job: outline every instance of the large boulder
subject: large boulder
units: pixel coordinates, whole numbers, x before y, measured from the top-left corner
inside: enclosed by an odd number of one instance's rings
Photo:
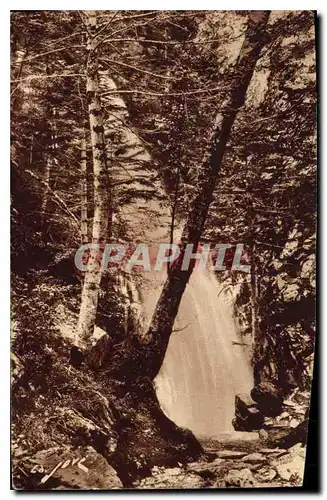
[[[262,382],[255,386],[251,391],[251,396],[256,403],[258,408],[263,415],[268,416],[276,416],[281,413],[282,409],[283,398],[279,390],[273,383],[269,382]]]
[[[24,482],[21,482],[17,476],[13,482],[13,487],[18,490],[22,489],[35,490],[101,490],[122,489],[123,485],[114,469],[104,458],[91,447],[75,447],[67,446],[55,447],[39,451],[34,455],[20,459],[19,464],[20,469],[24,474]]]
[[[242,470],[230,470],[226,476],[224,477],[225,487],[242,488],[252,488],[258,485],[250,469],[245,468]]]
[[[235,430],[242,431],[249,431],[256,430],[260,429],[263,423],[264,419],[264,415],[260,411],[257,404],[249,395],[245,394],[238,394],[235,398],[235,418],[232,422]]]

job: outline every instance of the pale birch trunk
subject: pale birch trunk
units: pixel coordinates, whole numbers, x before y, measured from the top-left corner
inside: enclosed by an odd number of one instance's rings
[[[81,165],[81,179],[80,183],[81,189],[81,240],[82,244],[88,243],[88,209],[87,186],[87,166],[86,145],[86,141],[85,132],[83,132],[83,136],[81,140],[81,159],[80,157]]]
[[[50,189],[50,176],[52,164],[52,147],[50,143],[49,149],[47,154],[47,158],[44,176],[44,190],[42,203],[41,210],[41,218],[43,224],[45,220],[45,219]]]
[[[20,87],[20,80],[23,75],[23,71],[25,63],[28,53],[28,49],[17,49],[14,53],[14,61],[12,67],[11,77],[15,82],[11,91],[11,98],[12,106],[15,107],[17,103],[17,92]]]
[[[91,136],[93,171],[94,185],[94,209],[92,235],[92,243],[96,245],[103,245],[107,236],[108,222],[108,211],[107,174],[106,153],[103,123],[103,114],[99,94],[98,57],[95,37],[97,33],[97,20],[95,11],[86,11],[86,21],[88,29],[87,49],[88,53],[86,89],[87,93],[90,129]],[[99,260],[99,251],[96,247],[90,250],[88,263],[83,286],[80,311],[75,336],[77,344],[88,344],[93,335],[97,311],[99,292],[102,272]]]
[[[55,157],[56,143],[57,139],[55,126],[52,122],[52,118],[56,116],[55,110],[50,110],[49,108],[48,112],[51,117],[49,120],[49,130],[50,140],[47,152],[47,157],[45,170],[44,177],[44,183],[45,189],[43,195],[42,205],[41,210],[41,218],[43,224],[46,217],[46,212],[50,193],[50,189],[51,173],[53,169],[53,165],[55,162]]]
[[[198,186],[182,236],[182,242],[184,249],[187,243],[193,244],[193,252],[196,252],[205,224],[226,147],[234,121],[239,110],[244,104],[247,90],[252,77],[263,46],[265,42],[265,34],[269,16],[269,11],[251,11],[249,15],[248,26],[245,33],[245,38],[235,65],[234,74],[229,95],[218,111],[211,135],[208,149],[203,159],[198,180]],[[181,271],[180,266],[172,266],[159,299],[145,340],[146,346],[138,362],[143,364],[145,373],[153,379],[158,373],[163,361],[178,310],[180,302],[194,267],[190,265],[188,271]]]

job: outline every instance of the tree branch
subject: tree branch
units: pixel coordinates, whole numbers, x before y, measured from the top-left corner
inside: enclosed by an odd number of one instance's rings
[[[212,92],[222,90],[223,88],[221,85],[220,87],[216,87],[208,89],[198,89],[190,91],[178,92],[155,92],[139,90],[135,89],[136,90],[114,90],[105,92],[100,95],[104,96],[112,94],[139,94],[156,97],[159,96],[169,97],[170,96],[174,97],[175,96],[183,96],[196,94],[200,94],[208,92]]]
[[[53,196],[55,202],[65,210],[67,214],[71,216],[78,225],[80,223],[76,217],[67,206],[67,204],[58,196],[56,192],[50,189],[49,194]],[[49,188],[46,182],[41,179],[33,172],[31,170],[25,169],[24,171],[40,182],[40,183],[44,185],[49,189]]]
[[[140,38],[117,38],[115,39],[107,39],[103,42],[105,43],[109,42],[114,43],[119,42],[117,43],[124,42],[134,42],[154,44],[163,45],[181,45],[193,43],[196,44],[203,44],[207,45],[208,43],[220,41],[219,39],[203,40],[196,40],[196,39],[180,41],[167,41],[155,40]]]
[[[180,80],[174,77],[170,77],[163,75],[157,74],[131,65],[121,62],[116,61],[112,59],[101,59],[101,62],[110,63],[114,64],[134,70],[152,76],[166,80],[172,80],[176,81]]]
[[[11,83],[26,81],[29,81],[35,79],[57,78],[68,77],[78,77],[82,76],[85,77],[85,74],[77,73],[71,73],[69,74],[61,74],[41,75],[31,75],[27,77],[19,79],[13,80],[11,80]]]

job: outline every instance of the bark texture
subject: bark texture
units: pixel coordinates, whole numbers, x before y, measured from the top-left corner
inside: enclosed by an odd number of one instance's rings
[[[88,214],[87,210],[88,206],[87,191],[87,166],[86,147],[86,143],[85,132],[81,141],[81,242],[84,244],[88,242]]]
[[[75,342],[80,344],[89,341],[93,334],[97,310],[99,291],[101,279],[101,265],[99,251],[97,245],[103,244],[107,236],[108,224],[108,195],[107,191],[108,183],[108,177],[103,121],[103,115],[99,93],[98,60],[96,34],[97,36],[97,20],[95,11],[87,11],[86,16],[86,22],[88,30],[87,47],[88,51],[87,68],[87,94],[92,153],[94,188],[94,209],[92,235],[92,243],[96,246],[90,250],[88,262],[82,293],[81,305],[75,337]]]

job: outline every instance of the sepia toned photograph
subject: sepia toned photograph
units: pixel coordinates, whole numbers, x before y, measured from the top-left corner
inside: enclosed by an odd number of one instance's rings
[[[316,304],[317,152],[316,12],[308,10],[17,10],[10,13],[10,61],[11,321],[10,344],[11,370],[11,489],[20,491],[99,490],[238,490],[301,489],[308,473],[308,432],[315,357]]]

